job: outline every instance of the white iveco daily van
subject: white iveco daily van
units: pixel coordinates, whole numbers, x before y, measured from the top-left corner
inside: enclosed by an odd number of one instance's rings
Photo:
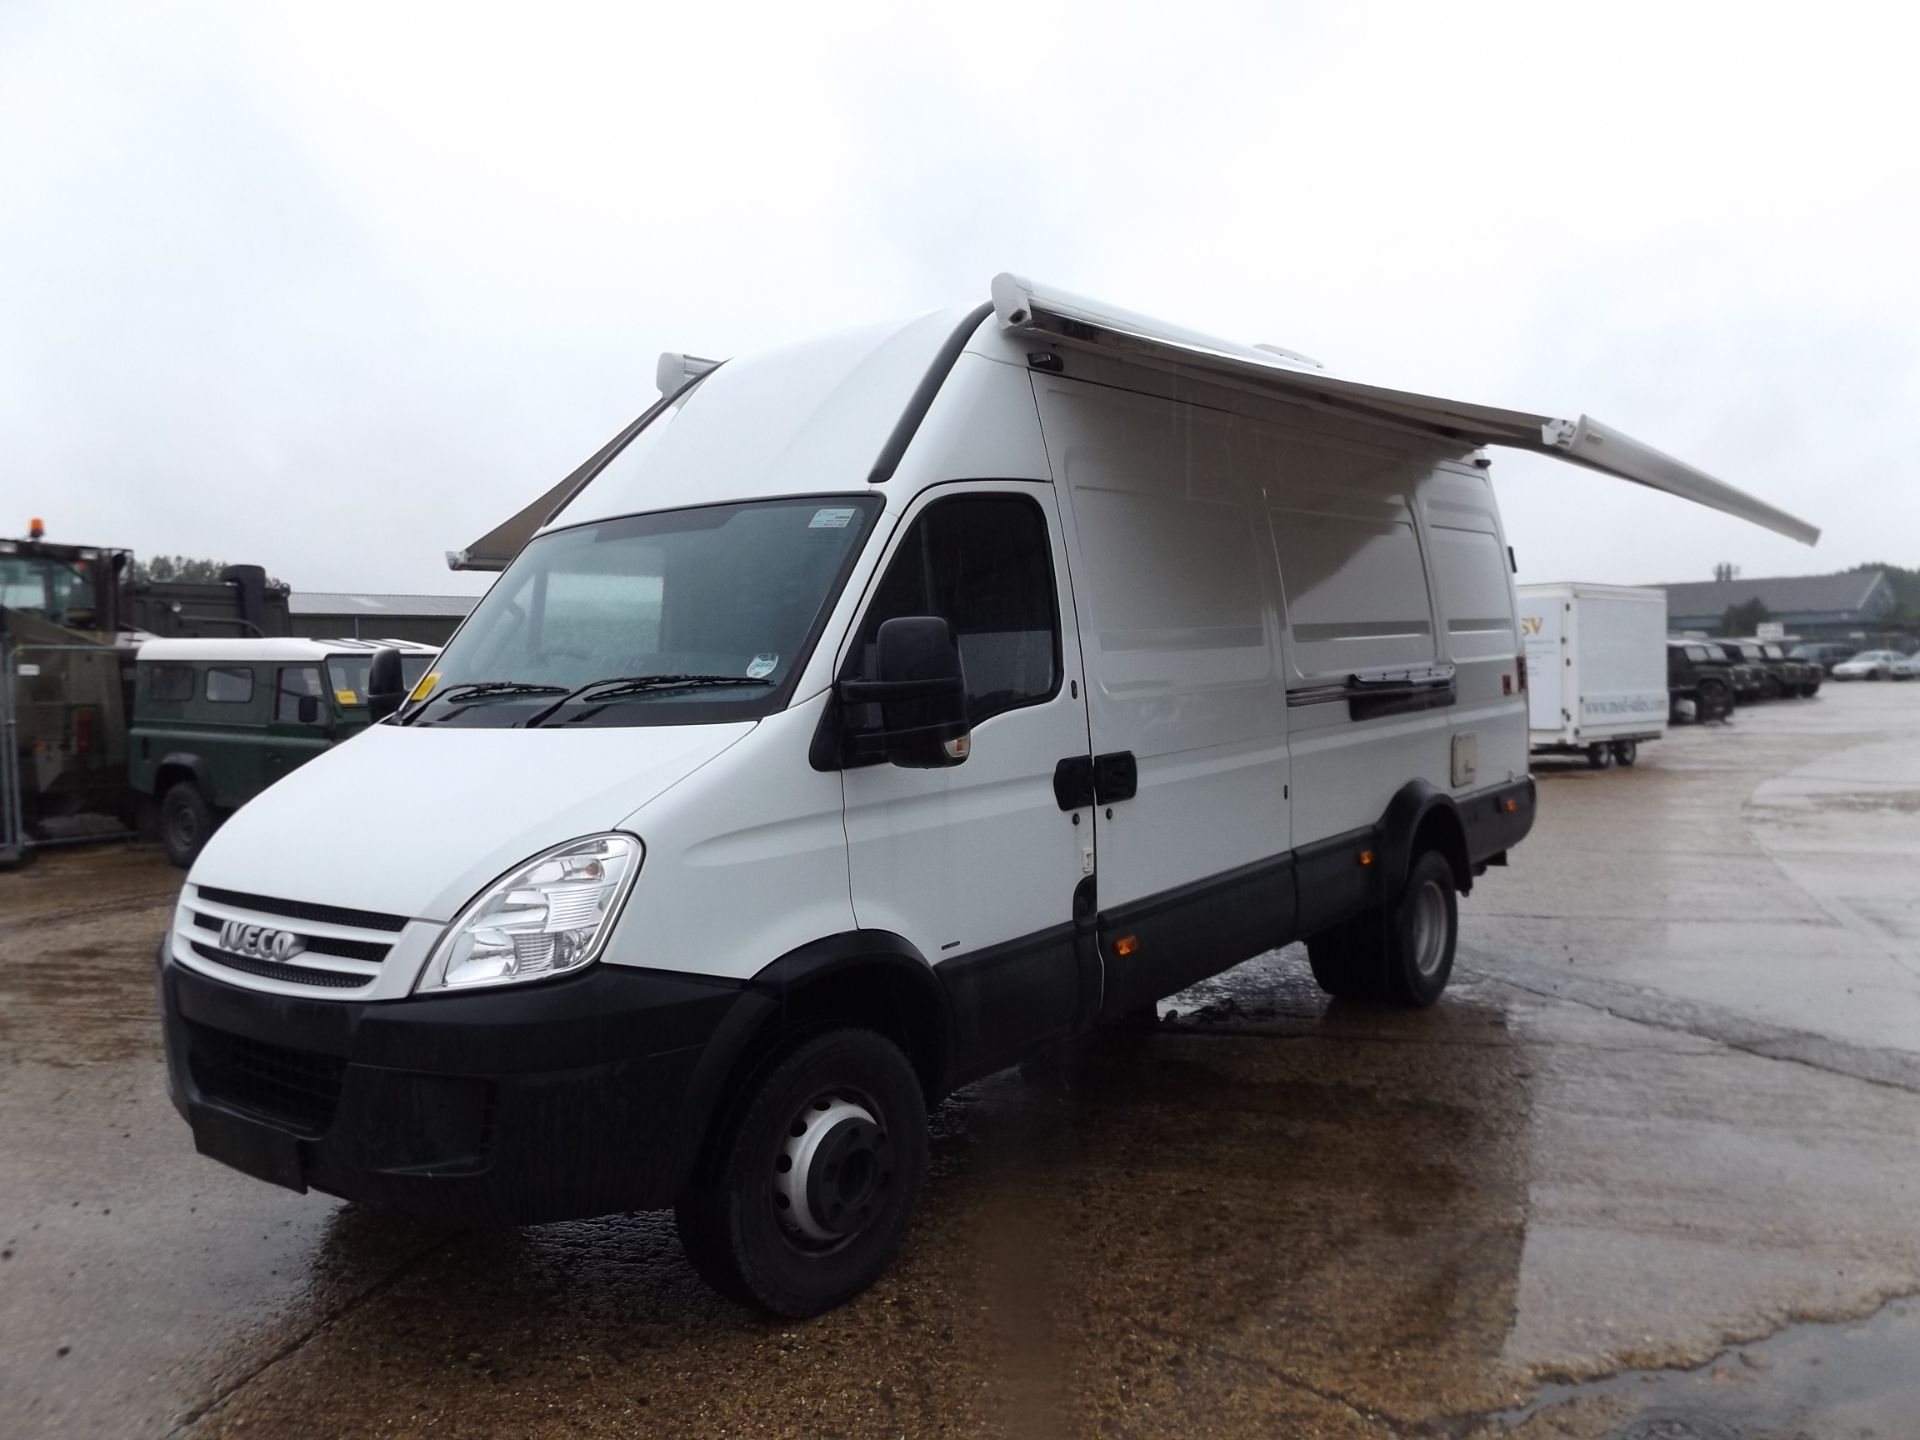
[[[216,833],[193,868],[158,956],[172,1091],[202,1152],[264,1179],[462,1222],[529,1222],[672,1204],[690,1257],[712,1282],[784,1315],[813,1313],[859,1292],[896,1250],[926,1168],[926,1110],[952,1089],[1290,940],[1306,937],[1314,976],[1334,996],[1421,1006],[1439,997],[1453,964],[1457,898],[1526,835],[1533,818],[1523,652],[1505,543],[1481,446],[1500,443],[1560,455],[1812,539],[1812,529],[1611,430],[1341,381],[1300,356],[1211,339],[1001,275],[988,304],[712,365],[668,356],[664,398],[546,498],[512,562],[403,704],[393,660],[379,663],[380,723],[266,790]]]

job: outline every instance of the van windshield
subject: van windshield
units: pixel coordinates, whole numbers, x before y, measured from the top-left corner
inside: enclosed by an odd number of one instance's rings
[[[536,722],[544,726],[714,723],[759,717],[782,705],[881,505],[877,497],[858,495],[726,504],[625,517],[552,532],[528,543],[440,656],[434,689],[403,712],[402,723],[510,727]]]

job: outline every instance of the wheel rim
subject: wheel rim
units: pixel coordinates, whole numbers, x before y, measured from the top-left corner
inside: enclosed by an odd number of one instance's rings
[[[191,851],[199,839],[199,828],[197,816],[188,807],[177,807],[170,818],[170,833],[176,848],[182,851]]]
[[[1422,883],[1413,898],[1413,947],[1415,968],[1421,976],[1430,978],[1438,973],[1445,955],[1448,925],[1446,896],[1437,882],[1429,880]]]
[[[878,1108],[862,1096],[836,1091],[821,1094],[808,1101],[790,1120],[773,1163],[773,1201],[782,1231],[795,1244],[814,1253],[837,1249],[853,1240],[875,1216],[893,1179],[893,1155],[887,1132],[876,1116]]]

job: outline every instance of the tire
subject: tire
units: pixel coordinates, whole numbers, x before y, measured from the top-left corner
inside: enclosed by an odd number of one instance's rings
[[[865,1290],[888,1267],[909,1222],[927,1164],[927,1111],[917,1075],[899,1048],[874,1031],[848,1027],[816,1033],[798,1041],[751,1085],[732,1109],[705,1183],[689,1189],[676,1206],[676,1225],[690,1261],[713,1288],[781,1316],[799,1319],[829,1310]]]
[[[212,808],[199,788],[192,780],[177,782],[169,788],[162,799],[160,825],[161,839],[169,859],[181,869],[190,868],[213,831],[215,820]]]
[[[1615,760],[1615,751],[1610,745],[1602,743],[1591,745],[1587,748],[1587,759],[1590,767],[1596,770],[1605,770],[1611,768]]]
[[[1308,938],[1307,945],[1310,967],[1316,983],[1323,992],[1337,999],[1365,1003],[1378,1003],[1386,999],[1385,966],[1374,962],[1372,951],[1379,942],[1374,916],[1370,913]]]
[[[1423,1008],[1434,1003],[1443,992],[1450,977],[1457,941],[1457,882],[1452,867],[1438,851],[1428,850],[1415,857],[1399,895],[1391,902],[1308,940],[1309,961],[1316,981],[1325,992],[1339,999]]]
[[[1703,681],[1699,688],[1699,713],[1702,721],[1729,718],[1734,711],[1735,703],[1732,691],[1724,683],[1716,681]]]
[[[1637,762],[1637,742],[1633,740],[1623,740],[1614,744],[1613,749],[1614,757],[1618,764],[1624,767],[1632,767]]]
[[[1784,685],[1780,678],[1769,673],[1762,683],[1761,692],[1762,698],[1773,700],[1783,698],[1785,691]]]

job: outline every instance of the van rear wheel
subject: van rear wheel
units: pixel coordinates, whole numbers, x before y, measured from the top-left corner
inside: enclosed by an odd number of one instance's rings
[[[1308,940],[1309,961],[1317,984],[1335,998],[1366,1002],[1387,1002],[1419,1009],[1438,1000],[1450,977],[1457,940],[1457,886],[1452,867],[1439,851],[1426,850],[1414,859],[1400,894],[1391,902]]]
[[[213,810],[196,783],[190,780],[182,780],[170,787],[163,798],[161,808],[161,836],[168,858],[179,868],[190,868],[214,828]]]
[[[723,1293],[791,1319],[815,1315],[846,1301],[870,1286],[889,1264],[908,1224],[927,1165],[926,1104],[912,1065],[893,1043],[872,1030],[842,1027],[802,1039],[755,1082],[737,1105],[706,1180],[687,1191],[676,1207],[676,1224],[689,1258],[703,1278]]]
[[[1604,743],[1590,745],[1587,750],[1587,759],[1591,769],[1604,770],[1612,767],[1616,757],[1612,746]]]

